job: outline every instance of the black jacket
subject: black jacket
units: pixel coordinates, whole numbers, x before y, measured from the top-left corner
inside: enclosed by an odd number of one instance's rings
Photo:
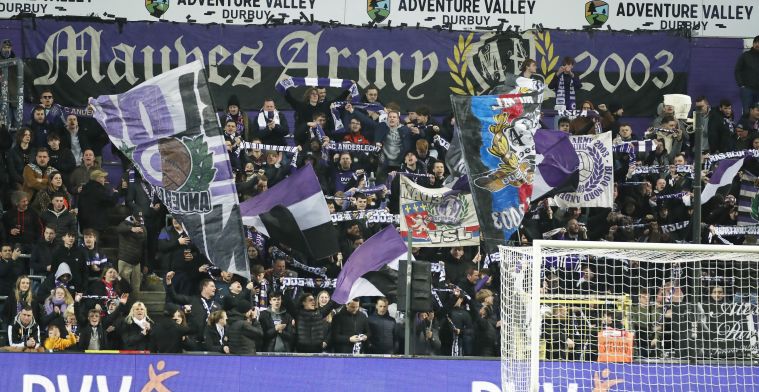
[[[66,248],[62,243],[52,252],[52,266],[51,271],[56,272],[60,264],[67,263],[70,269],[72,278],[70,282],[82,292],[86,292],[88,283],[86,276],[87,276],[87,272],[85,262],[85,255],[82,249],[75,245],[70,248]]]
[[[121,348],[124,350],[138,350],[149,351],[153,346],[151,339],[155,326],[154,322],[148,321],[151,326],[147,334],[142,334],[142,328],[134,322],[128,324],[125,318],[119,324],[118,329],[123,343]]]
[[[293,303],[289,295],[283,295],[283,304],[287,310],[291,315],[295,314],[295,332],[296,338],[295,347],[297,352],[306,353],[319,353],[323,351],[323,343],[327,343],[329,339],[327,332],[327,324],[324,319],[336,305],[332,300],[325,306],[321,308],[313,310],[307,310],[301,307],[296,307]]]
[[[156,328],[153,334],[153,348],[152,352],[159,353],[181,353],[186,350],[190,352],[193,348],[187,340],[196,339],[190,335],[194,332],[189,324],[183,325],[176,324],[173,319],[166,319],[156,322]]]
[[[191,311],[187,316],[188,322],[199,338],[203,338],[205,336],[205,332],[207,325],[207,321],[208,315],[214,311],[221,309],[221,305],[218,301],[206,302],[208,305],[204,306],[204,302],[200,295],[189,296],[176,293],[173,286],[173,284],[171,285],[167,285],[166,289],[167,299],[172,302],[178,305],[191,305]],[[210,311],[206,312],[206,306],[208,306]]]
[[[228,344],[231,354],[246,355],[252,355],[256,353],[256,342],[261,341],[263,334],[262,327],[258,320],[254,320],[250,321],[245,319],[238,312],[229,312],[229,325],[227,328],[228,340]]]
[[[228,330],[226,326],[224,328],[224,336],[222,337],[218,331],[215,325],[211,325],[206,327],[204,334],[204,344],[205,350],[209,352],[220,353],[224,353],[223,348],[225,346],[229,346],[227,332]]]
[[[282,323],[286,325],[285,329],[280,334],[276,331],[271,309],[268,309],[260,313],[259,321],[263,330],[264,346],[262,351],[271,352],[276,352],[276,341],[278,336],[280,337],[284,347],[278,352],[291,352],[293,348],[293,344],[295,336],[295,329],[292,324],[293,317],[283,309],[279,309],[282,313],[279,314]]]
[[[107,328],[112,325],[121,317],[124,307],[120,305],[113,313],[109,314],[102,318],[97,326],[93,328],[88,321],[88,307],[77,304],[75,307],[79,328],[79,340],[76,346],[77,351],[82,351],[87,350],[93,335],[93,329],[97,329],[100,350],[104,350],[113,349],[112,343],[108,337]]]
[[[744,86],[755,90],[759,90],[759,51],[752,48],[740,55],[735,67],[735,79],[738,86],[743,87]]]
[[[80,229],[92,228],[102,232],[108,228],[108,212],[117,202],[118,194],[111,191],[110,189],[96,181],[91,180],[84,185],[78,199],[79,216]]]
[[[368,321],[370,332],[368,342],[369,346],[367,352],[373,354],[394,354],[398,348],[397,329],[395,320],[386,313],[385,315],[380,315],[375,312],[369,316]]]
[[[5,260],[0,258],[0,296],[10,296],[14,288],[17,277],[23,273],[23,260],[11,260],[13,259]]]
[[[341,311],[337,313],[333,319],[332,326],[332,336],[335,353],[353,353],[354,344],[349,340],[351,336],[363,334],[368,336],[371,340],[371,335],[367,316],[363,312],[358,311],[354,314],[349,313],[344,306]],[[367,339],[361,346],[361,353],[366,352]]]

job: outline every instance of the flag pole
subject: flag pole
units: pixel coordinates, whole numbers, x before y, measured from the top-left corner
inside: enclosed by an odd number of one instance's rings
[[[693,203],[692,226],[692,244],[701,244],[701,223],[702,219],[701,212],[702,175],[701,171],[702,167],[702,148],[703,128],[704,124],[703,119],[703,113],[699,110],[694,111],[694,127],[695,131],[694,161]]]
[[[412,255],[413,237],[409,226],[407,230],[407,248],[408,246],[406,261],[406,280],[404,289],[406,294],[404,303],[405,309],[404,341],[404,354],[408,356],[411,355],[411,345],[413,322],[411,315],[414,313],[411,310],[411,291],[412,269]],[[402,208],[400,212],[405,221],[405,213]]]

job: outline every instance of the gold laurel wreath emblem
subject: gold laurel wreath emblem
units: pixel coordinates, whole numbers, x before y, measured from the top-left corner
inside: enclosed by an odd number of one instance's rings
[[[465,39],[463,35],[459,35],[458,41],[454,48],[454,59],[447,58],[447,62],[451,70],[449,73],[457,87],[449,87],[452,92],[459,95],[475,95],[475,91],[474,86],[467,76],[468,71],[467,66],[466,57],[471,48],[474,33],[469,33]]]
[[[557,64],[559,57],[554,55],[554,45],[551,39],[550,32],[546,31],[541,33],[537,31],[533,33],[536,39],[536,49],[542,56],[540,63],[540,70],[544,78],[546,86],[550,83],[555,76],[554,68]]]

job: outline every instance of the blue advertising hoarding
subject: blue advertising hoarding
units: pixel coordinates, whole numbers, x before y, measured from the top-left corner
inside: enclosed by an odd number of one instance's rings
[[[200,391],[221,388],[226,392],[259,390],[294,391],[434,391],[501,392],[499,360],[476,360],[327,357],[268,356],[147,355],[47,354],[1,354],[0,362],[5,374],[0,379],[0,391],[48,392],[57,391],[104,391],[133,392]],[[607,391],[750,391],[759,389],[759,367],[670,364],[615,364],[568,362],[541,362],[540,392]]]

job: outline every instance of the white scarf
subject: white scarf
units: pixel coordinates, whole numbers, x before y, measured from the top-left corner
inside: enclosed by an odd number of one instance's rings
[[[146,326],[150,323],[147,320],[147,318],[141,320],[133,317],[133,321],[136,325],[141,326],[139,327],[144,330],[148,327]]]
[[[268,112],[266,112],[262,110],[263,111],[260,111],[257,117],[257,123],[260,130],[261,130],[267,127],[268,123]],[[273,120],[275,124],[276,125],[280,125],[280,120],[279,113],[276,109],[273,113],[274,113]]]

